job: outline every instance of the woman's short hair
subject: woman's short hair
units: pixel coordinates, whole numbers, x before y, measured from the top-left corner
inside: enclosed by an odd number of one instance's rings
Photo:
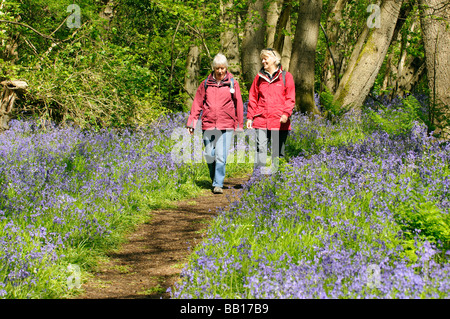
[[[227,68],[228,68],[228,63],[227,59],[224,54],[218,53],[214,58],[212,62],[212,68],[214,69],[219,66],[223,66]]]
[[[281,55],[275,50],[271,48],[265,48],[267,49],[263,49],[260,54],[260,58],[262,58],[264,56],[274,56],[276,59],[276,64],[279,66],[281,63]]]

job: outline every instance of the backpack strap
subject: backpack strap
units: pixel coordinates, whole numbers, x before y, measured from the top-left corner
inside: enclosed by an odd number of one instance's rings
[[[208,79],[207,77],[204,81],[205,94],[204,95],[203,104],[205,104],[206,100],[206,95],[207,83],[207,79]]]
[[[230,82],[230,92],[232,97],[233,103],[234,104],[234,100],[235,94],[234,96],[235,91],[234,86],[234,79],[235,78],[231,77]],[[206,91],[208,86],[207,83],[208,78],[207,77],[204,81],[205,93],[204,102],[206,99]],[[235,106],[236,108],[236,105]]]
[[[286,78],[285,80],[286,75],[286,71],[284,70],[282,70],[282,77],[284,88],[286,85]]]

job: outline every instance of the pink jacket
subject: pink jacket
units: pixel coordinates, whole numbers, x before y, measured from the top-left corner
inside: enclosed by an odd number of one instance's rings
[[[195,128],[199,118],[201,111],[203,111],[202,116],[202,130],[218,129],[223,130],[229,129],[238,130],[243,130],[243,103],[238,82],[234,79],[234,94],[230,88],[232,75],[228,71],[225,78],[218,83],[214,78],[212,72],[207,79],[207,88],[205,88],[205,84],[203,80],[198,88],[195,96],[187,123],[187,127],[191,127]]]
[[[258,73],[253,82],[249,92],[249,100],[247,118],[253,121],[252,126],[255,128],[277,130],[291,130],[290,119],[284,124],[280,123],[280,117],[284,114],[289,118],[292,114],[295,104],[295,85],[292,74],[287,71],[285,75],[285,86],[283,83],[281,67],[271,80],[262,70]]]

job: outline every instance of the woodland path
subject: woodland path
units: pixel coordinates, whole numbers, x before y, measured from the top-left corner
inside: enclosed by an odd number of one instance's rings
[[[91,278],[80,287],[84,292],[74,298],[81,299],[135,299],[148,298],[153,299],[170,298],[170,294],[166,292],[167,288],[172,287],[179,280],[179,276],[190,252],[202,239],[212,218],[217,215],[219,210],[228,206],[239,198],[242,191],[242,185],[249,179],[248,178],[226,178],[224,184],[224,194],[213,194],[207,186],[202,195],[195,198],[177,202],[175,208],[152,211],[152,217],[149,222],[141,225],[127,239],[120,249],[109,254],[107,260],[99,265]]]

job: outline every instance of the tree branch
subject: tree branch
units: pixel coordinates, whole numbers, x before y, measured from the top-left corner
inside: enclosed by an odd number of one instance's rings
[[[53,38],[53,37],[43,34],[32,27],[26,24],[18,22],[5,20],[0,20],[0,23],[7,23],[11,24],[18,25],[25,27],[31,30],[42,37],[50,40],[54,42],[57,42],[58,40]]]
[[[329,43],[329,39],[325,29],[322,24],[321,22],[320,25],[321,29],[324,34],[328,50],[333,63],[334,68],[335,80],[335,87],[337,88],[339,85],[339,72],[337,67],[336,60],[332,51]]]

